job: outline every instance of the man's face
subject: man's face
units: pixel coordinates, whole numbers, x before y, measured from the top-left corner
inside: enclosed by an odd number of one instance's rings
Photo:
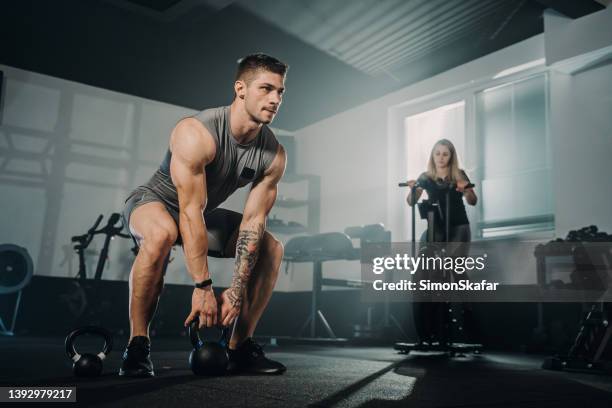
[[[281,104],[284,91],[284,76],[267,71],[259,71],[255,74],[255,78],[248,84],[244,90],[244,98],[246,110],[253,120],[259,123],[268,124],[272,122]]]

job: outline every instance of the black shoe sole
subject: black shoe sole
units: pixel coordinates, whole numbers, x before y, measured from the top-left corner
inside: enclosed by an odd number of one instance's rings
[[[125,370],[121,367],[119,371],[119,376],[123,377],[138,378],[148,378],[153,377],[155,376],[154,371],[150,371],[145,369]]]

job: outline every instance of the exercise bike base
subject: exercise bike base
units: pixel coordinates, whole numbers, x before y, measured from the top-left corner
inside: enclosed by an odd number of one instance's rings
[[[394,350],[398,351],[402,354],[408,354],[412,351],[429,352],[448,352],[452,354],[468,352],[472,352],[478,354],[482,351],[482,344],[460,343],[450,343],[446,344],[436,343],[409,343],[399,342],[394,344]]]

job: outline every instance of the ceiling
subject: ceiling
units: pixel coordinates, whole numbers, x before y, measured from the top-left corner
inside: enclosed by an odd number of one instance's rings
[[[535,35],[543,31],[542,11],[548,7],[574,18],[602,9],[601,1],[541,0],[140,0],[58,0],[51,2],[39,0],[6,0],[0,17],[0,63],[125,93],[196,109],[230,103],[232,95],[232,80],[237,58],[256,51],[269,53],[290,64],[284,104],[274,126],[290,130],[295,130]]]
[[[472,0],[458,1],[436,0],[379,0],[375,4],[370,0],[340,1],[314,0],[282,3],[274,0],[263,0],[256,2],[242,1],[241,5],[257,16],[279,27],[284,27],[286,31],[347,64],[373,77],[389,74],[449,44],[467,37],[480,38],[483,31],[492,20],[504,25],[504,20],[521,8],[524,1],[512,2],[501,0]],[[490,38],[496,35],[495,31],[484,31]]]

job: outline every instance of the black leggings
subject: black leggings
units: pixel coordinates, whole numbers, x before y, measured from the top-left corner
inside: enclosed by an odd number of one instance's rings
[[[464,257],[469,254],[471,238],[470,224],[463,224],[461,225],[451,226],[449,232],[449,238],[448,242],[455,243],[463,243],[460,245],[453,245],[451,248],[453,249],[452,256],[459,256]],[[444,233],[442,228],[437,227],[434,231],[434,242],[439,243],[444,242]],[[421,248],[427,241],[428,229],[426,229],[421,236],[420,240]],[[467,279],[467,274],[463,276]]]
[[[471,232],[469,223],[460,225],[450,226],[449,233],[449,238],[448,242],[462,242],[467,243],[471,242]],[[444,242],[444,232],[443,228],[436,226],[434,232],[434,242]],[[420,241],[422,243],[427,242],[428,229],[426,229],[421,236]]]
[[[443,327],[448,323],[447,308],[445,303],[427,302],[415,302],[413,305],[413,313],[415,326],[420,341],[430,342],[435,341],[442,343],[458,339],[452,339],[453,334],[449,332],[448,327]],[[464,257],[469,255],[471,237],[471,233],[469,224],[450,226],[448,243],[463,243],[457,246],[452,246],[452,252],[451,256]],[[475,321],[472,310],[469,304],[462,304],[463,324],[465,328],[465,336],[462,340],[480,342],[480,337],[479,329]],[[442,228],[436,228],[434,231],[434,242],[440,243],[444,241],[444,232]],[[456,281],[460,279],[469,279],[467,272],[460,275],[456,274],[452,274],[452,279]],[[422,250],[427,241],[427,236],[428,230],[425,230],[420,240]]]

